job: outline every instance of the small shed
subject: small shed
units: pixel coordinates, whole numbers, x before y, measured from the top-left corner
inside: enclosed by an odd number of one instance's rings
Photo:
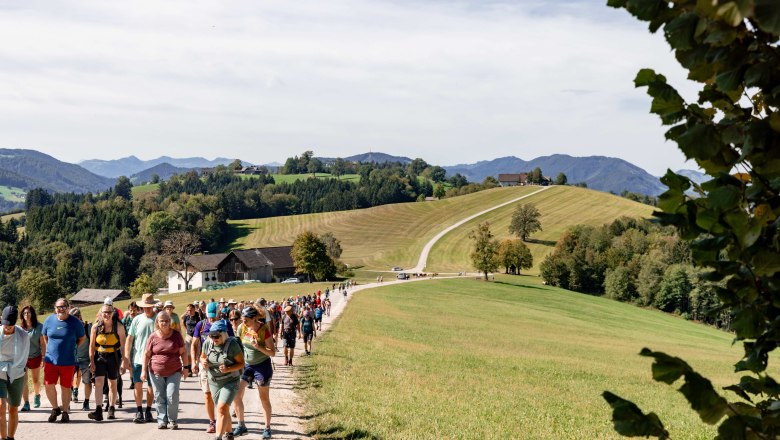
[[[130,299],[129,293],[124,290],[98,289],[91,289],[83,288],[69,300],[71,304],[75,305],[102,304],[107,296],[113,301]]]

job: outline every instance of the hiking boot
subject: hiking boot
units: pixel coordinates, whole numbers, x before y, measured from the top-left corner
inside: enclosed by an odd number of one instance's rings
[[[62,413],[61,409],[58,407],[52,409],[49,417],[48,418],[48,423],[52,423],[56,422],[57,419]]]
[[[78,402],[78,388],[73,388],[72,391],[72,401],[74,402]]]
[[[167,423],[161,422],[159,422],[157,428],[161,430],[164,429],[168,429],[168,427]]]
[[[145,422],[150,423],[154,422],[155,420],[150,409],[147,409],[145,413]]]
[[[30,405],[28,401],[26,401],[21,408],[20,411],[30,411]]]
[[[248,433],[248,429],[246,428],[245,424],[241,423],[236,426],[232,432],[232,433],[234,437],[245,435]]]
[[[115,414],[115,408],[114,406],[110,406],[107,413],[107,419],[111,420],[116,419]]]
[[[104,412],[107,412],[109,408],[109,402],[106,401],[104,404],[103,409]]]
[[[33,403],[33,407],[35,408],[39,408],[41,404],[40,394],[36,394],[34,397]]]
[[[92,420],[98,421],[102,421],[103,419],[103,408],[99,406],[95,408],[97,409],[93,412],[88,413],[88,418]]]
[[[85,400],[83,403],[82,408],[83,411],[89,411],[90,409],[89,403]]]
[[[69,418],[69,413],[67,412],[62,412],[62,417],[61,415],[60,423],[69,423],[70,419]]]
[[[171,429],[173,430],[177,430],[179,429],[178,425],[176,421],[172,421],[171,424]]]
[[[145,420],[143,411],[138,411],[136,415],[133,420],[134,423],[141,424],[145,423]]]
[[[225,432],[222,437],[222,440],[234,440],[234,436],[232,432]]]
[[[268,427],[263,430],[262,437],[264,439],[269,439],[272,437],[271,430],[272,429],[268,428]]]
[[[206,432],[209,433],[215,433],[216,431],[216,421],[214,420],[210,420],[212,421],[209,421],[208,427]]]

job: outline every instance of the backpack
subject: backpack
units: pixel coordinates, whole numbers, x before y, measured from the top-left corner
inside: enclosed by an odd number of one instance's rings
[[[316,319],[321,319],[322,315],[322,309],[318,307],[319,308],[315,309],[315,315]]]
[[[310,318],[304,318],[302,322],[302,331],[305,333],[311,333],[313,330],[312,319]]]

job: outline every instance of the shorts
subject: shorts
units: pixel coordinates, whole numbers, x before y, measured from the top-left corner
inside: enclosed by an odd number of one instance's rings
[[[233,401],[238,392],[240,378],[237,377],[233,380],[231,380],[220,386],[209,380],[209,386],[213,402],[217,404],[221,402],[228,405],[232,404]]]
[[[85,384],[90,384],[94,382],[93,379],[93,374],[89,367],[89,361],[79,361],[78,367],[81,374],[81,383],[87,385]]]
[[[116,380],[119,376],[118,353],[113,352],[111,353],[95,353],[95,370],[94,377],[105,377],[109,380]]]
[[[211,392],[208,381],[208,370],[200,369],[198,375],[201,388],[202,392],[205,394],[210,394]]]
[[[132,381],[134,384],[141,383],[140,379],[142,370],[142,365],[133,363],[132,368]],[[147,370],[147,376],[146,380],[147,386],[152,387],[151,378],[150,380],[151,372]]]
[[[190,359],[191,345],[194,337],[188,334],[185,334],[184,338],[185,348],[185,353],[187,354],[186,359],[186,363],[185,367],[190,365]]]
[[[10,383],[4,380],[0,380],[0,399],[7,399],[11,407],[19,407],[21,404],[23,387],[26,378],[23,376],[11,382]]]
[[[269,358],[259,364],[251,365],[247,365],[244,370],[242,377],[242,380],[249,382],[253,379],[257,382],[260,387],[266,387],[270,386],[270,382],[273,375],[273,368],[271,359]]]
[[[320,322],[322,321],[322,317],[320,316],[318,319],[315,315],[314,321],[316,322]]]
[[[303,336],[304,344],[313,340],[314,334],[313,332],[309,333],[304,333]]]
[[[283,347],[285,348],[289,348],[294,349],[295,347],[296,339],[296,335],[293,333],[292,335],[288,334],[284,334],[283,337]]]
[[[44,385],[55,385],[59,382],[61,388],[72,388],[74,375],[76,366],[72,365],[68,366],[58,366],[44,361]]]
[[[27,359],[26,367],[28,370],[33,369],[37,369],[41,367],[43,357],[44,356],[40,355],[36,357],[31,357]]]

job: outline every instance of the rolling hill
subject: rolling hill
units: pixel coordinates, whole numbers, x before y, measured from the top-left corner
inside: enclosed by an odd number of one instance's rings
[[[392,266],[413,267],[425,243],[446,227],[468,216],[523,195],[537,191],[540,187],[509,187],[494,189],[438,201],[387,205],[361,210],[234,221],[230,222],[235,238],[231,248],[289,245],[300,232],[311,230],[318,233],[331,232],[341,241],[343,250],[342,259],[347,264],[364,266],[368,269],[387,270]],[[550,252],[561,233],[570,226],[582,223],[597,225],[607,223],[622,215],[648,217],[654,208],[610,194],[576,187],[554,187],[522,201],[535,203],[542,213],[543,232],[533,236],[538,241],[528,244],[534,256],[534,273],[545,254]],[[473,270],[468,262],[470,240],[465,238],[477,222],[487,220],[491,222],[493,233],[504,238],[514,204],[508,206],[484,215],[444,236],[428,257],[427,272],[455,272]]]
[[[134,184],[138,184],[146,182],[150,182],[155,174],[162,180],[167,180],[174,175],[179,174],[179,175],[184,174],[192,170],[201,170],[198,168],[193,168],[177,167],[167,163],[162,163],[134,174],[129,177],[131,182]]]
[[[470,181],[481,182],[488,176],[496,177],[502,173],[515,173],[528,172],[539,166],[543,174],[554,179],[561,172],[566,174],[569,184],[584,182],[589,188],[607,192],[621,193],[625,190],[648,195],[658,195],[666,189],[657,177],[651,175],[641,168],[621,159],[602,156],[575,157],[562,154],[549,155],[527,161],[511,156],[469,164],[456,165],[444,167],[449,177],[458,172],[466,177]]]
[[[145,161],[141,160],[134,156],[129,156],[124,158],[112,160],[103,160],[95,159],[79,162],[80,166],[96,174],[109,177],[130,176],[161,164],[166,163],[174,167],[191,169],[196,168],[204,168],[213,167],[219,165],[228,165],[236,159],[218,158],[211,160],[199,157],[183,158],[174,158],[166,156],[162,156],[155,159]]]

